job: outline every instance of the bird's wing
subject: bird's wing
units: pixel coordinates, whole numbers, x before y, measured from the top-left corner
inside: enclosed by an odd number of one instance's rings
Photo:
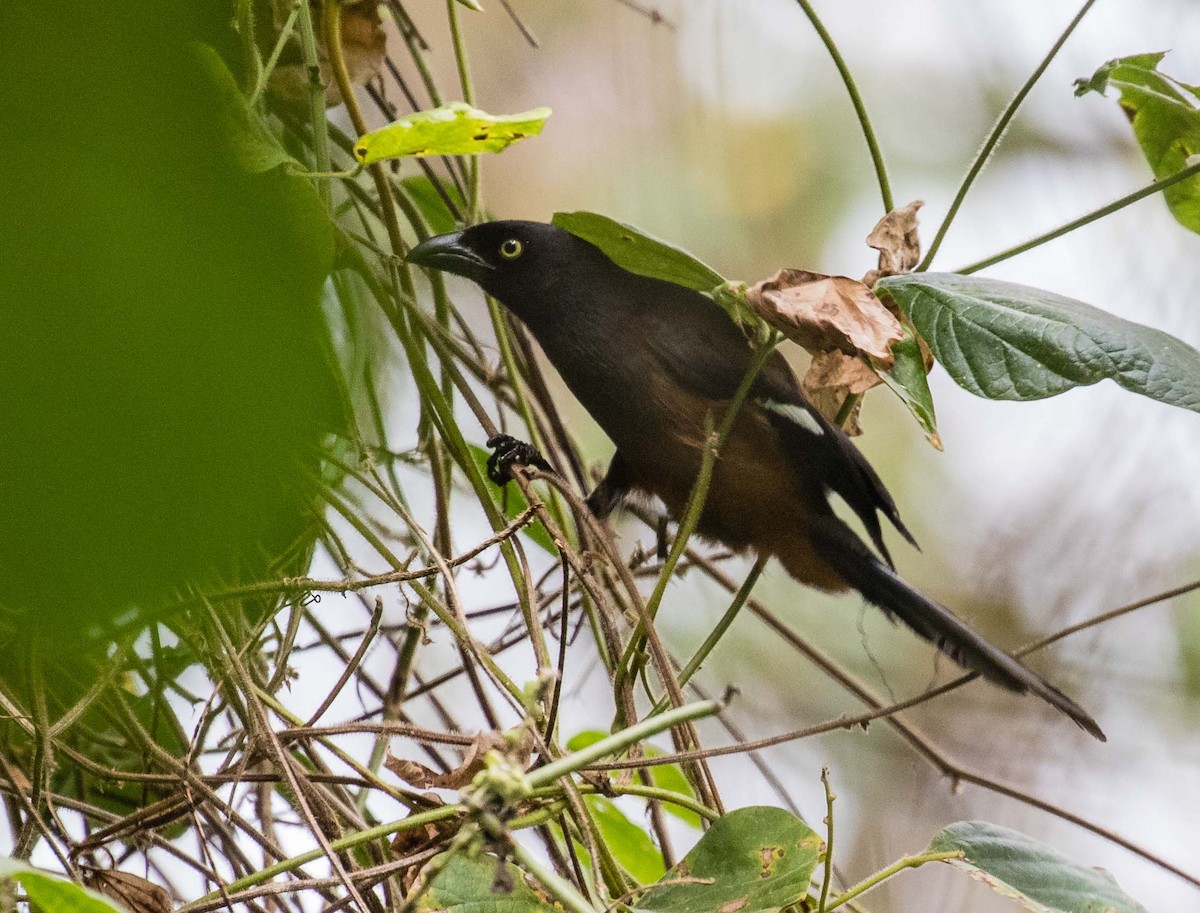
[[[825,419],[805,398],[793,371],[778,351],[769,356],[750,392],[751,399],[762,408],[806,478],[816,478],[846,501],[863,523],[880,553],[890,562],[876,512],[882,512],[911,545],[917,543],[899,516],[896,504],[876,472],[842,430]],[[732,400],[750,367],[753,353],[743,333],[721,308],[704,295],[664,282],[649,314],[645,342],[657,360],[686,388],[713,400]]]

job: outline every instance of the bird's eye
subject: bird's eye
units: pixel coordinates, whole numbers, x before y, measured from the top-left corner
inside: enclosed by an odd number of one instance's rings
[[[514,238],[509,238],[502,242],[499,248],[499,253],[504,259],[513,260],[521,256],[523,250],[523,246],[521,242]]]

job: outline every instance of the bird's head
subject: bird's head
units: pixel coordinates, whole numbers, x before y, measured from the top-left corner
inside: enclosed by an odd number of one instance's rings
[[[434,236],[412,248],[406,259],[416,265],[440,270],[470,279],[519,315],[527,318],[550,297],[544,293],[568,278],[582,278],[593,268],[613,265],[596,247],[574,235],[551,224],[516,220],[504,220],[478,224],[461,231]]]

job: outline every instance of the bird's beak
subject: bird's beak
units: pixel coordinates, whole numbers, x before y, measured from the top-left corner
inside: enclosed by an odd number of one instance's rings
[[[423,267],[441,270],[479,282],[487,272],[492,271],[494,267],[481,256],[463,243],[461,232],[452,232],[433,237],[419,244],[410,250],[406,258],[407,262]]]

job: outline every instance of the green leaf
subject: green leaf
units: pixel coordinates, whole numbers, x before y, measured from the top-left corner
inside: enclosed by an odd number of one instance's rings
[[[407,115],[382,128],[363,135],[354,146],[354,156],[361,165],[410,156],[445,155],[467,155],[488,152],[499,152],[521,139],[539,134],[552,111],[544,106],[514,115],[492,115],[461,102],[454,102],[440,107]]]
[[[451,858],[435,879],[429,890],[421,899],[418,909],[422,911],[445,911],[449,913],[562,913],[527,885],[523,872],[515,866],[486,855],[471,859],[460,853]],[[511,891],[506,892],[495,889],[498,873],[512,887]],[[445,857],[440,856],[433,859],[433,865]]]
[[[558,212],[551,218],[554,224],[597,246],[617,265],[633,273],[674,283],[702,292],[709,292],[726,281],[722,276],[686,251],[646,234],[633,227],[599,214],[588,212]]]
[[[508,519],[514,519],[528,507],[528,503],[523,493],[515,484],[509,484],[502,490],[497,490],[497,501]],[[541,522],[536,520],[526,525],[521,531],[522,534],[557,558],[559,554],[552,537]],[[491,452],[484,448],[474,445],[468,445],[472,456],[480,472],[486,479],[486,465]]]
[[[0,857],[0,881],[12,879],[22,886],[34,906],[40,909],[41,913],[123,913],[122,908],[113,904],[96,892],[11,858]]]
[[[406,178],[400,181],[401,185],[408,193],[434,234],[441,234],[451,232],[457,227],[458,221],[455,215],[430,179],[425,174]],[[466,204],[456,187],[450,181],[442,181],[442,188],[460,213],[466,212]]]
[[[895,360],[891,370],[876,370],[880,378],[902,401],[921,427],[930,443],[938,450],[942,450],[942,443],[936,427],[936,417],[919,340],[909,320],[902,320],[901,324],[905,335],[901,340],[890,347]]]
[[[647,884],[655,882],[664,874],[665,868],[660,851],[648,834],[641,827],[629,820],[621,810],[609,800],[601,796],[585,796],[585,801],[591,809],[603,839],[619,863],[640,883]]]
[[[695,792],[677,764],[656,765],[649,768],[652,783],[655,787],[695,799]],[[575,752],[583,749],[606,737],[606,733],[595,730],[587,730],[576,734],[567,742],[567,747],[570,752]],[[664,810],[690,825],[697,828],[701,827],[701,819],[698,814],[685,807],[665,801],[662,806]],[[644,750],[647,757],[653,758],[664,756],[666,752],[654,745],[646,744]]]
[[[669,765],[656,765],[649,768],[651,780],[654,786],[695,799],[695,792],[677,763]],[[682,806],[667,802],[663,804],[664,810],[695,828],[700,828],[702,824],[700,815]],[[667,753],[653,745],[645,745],[646,757],[657,758]]]
[[[253,115],[232,74],[215,48],[201,42],[190,42],[189,50],[213,86],[215,106],[213,111],[224,123],[217,135],[227,143],[235,160],[248,173],[265,172],[284,164],[298,164],[264,128],[258,118]]]
[[[1180,82],[1157,70],[1166,52],[1135,55],[1111,60],[1099,68],[1091,78],[1076,80],[1076,96],[1093,91],[1103,95],[1111,85],[1120,92],[1119,104],[1128,116],[1135,135],[1157,179],[1168,178],[1187,166],[1189,157],[1200,153],[1200,88]],[[1170,211],[1181,224],[1195,232],[1200,232],[1200,175],[1195,175],[1167,188],[1163,194]]]
[[[877,284],[898,302],[952,378],[971,393],[991,399],[1036,400],[1108,378],[1126,389],[1172,405],[1200,412],[1200,352],[1167,333],[1117,317],[1082,302],[1034,288],[971,276],[923,273],[888,277]]]
[[[1035,913],[1146,913],[1145,908],[1123,892],[1109,873],[1074,862],[1051,847],[1013,830],[981,821],[964,821],[950,825],[936,836],[929,847],[930,852],[963,851],[966,858],[948,860],[949,864],[965,871],[1003,896],[1011,898]]]
[[[753,913],[757,911],[777,911],[798,901],[806,895],[821,849],[822,839],[799,818],[782,809],[764,806],[737,810],[718,819],[685,858],[663,877],[664,882],[682,878],[701,879],[712,883],[689,882],[663,885],[648,890],[634,905],[635,909],[665,913]]]

